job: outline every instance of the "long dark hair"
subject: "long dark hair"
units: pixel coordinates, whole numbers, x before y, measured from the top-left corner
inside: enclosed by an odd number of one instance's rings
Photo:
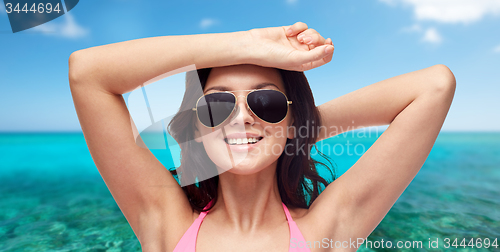
[[[294,119],[293,127],[297,130],[294,139],[287,139],[286,147],[286,153],[293,153],[293,155],[282,153],[278,160],[276,172],[279,191],[283,203],[289,207],[309,208],[310,204],[314,201],[329,183],[326,179],[320,176],[318,172],[318,165],[323,166],[332,176],[332,182],[335,178],[334,167],[327,157],[318,150],[315,145],[321,122],[320,114],[315,105],[313,96],[308,82],[303,72],[292,71],[277,69],[281,76],[287,97],[293,102],[291,111]],[[198,98],[202,96],[211,68],[188,72],[186,76],[186,89],[180,109],[168,125],[169,134],[178,142],[181,148],[181,164],[179,168],[187,167],[191,169],[181,169],[180,180],[184,179],[194,181],[196,174],[188,172],[192,170],[200,171],[205,170],[217,171],[215,165],[208,156],[202,143],[193,141],[196,122],[196,112],[192,110]],[[193,209],[200,211],[213,199],[216,203],[218,196],[218,190],[219,175],[182,187]],[[311,158],[310,154],[312,147],[316,148],[318,154],[324,158],[332,166],[333,171],[325,164]],[[176,170],[170,170],[173,176],[179,180],[179,175]],[[212,204],[208,210],[216,204]]]

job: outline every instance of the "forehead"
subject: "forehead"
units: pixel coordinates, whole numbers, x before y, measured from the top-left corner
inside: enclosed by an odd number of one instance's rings
[[[229,91],[238,90],[261,89],[259,88],[268,89],[277,89],[283,92],[285,92],[281,77],[277,69],[262,67],[254,65],[233,65],[235,66],[218,67],[212,69],[205,85],[204,92],[215,91]]]

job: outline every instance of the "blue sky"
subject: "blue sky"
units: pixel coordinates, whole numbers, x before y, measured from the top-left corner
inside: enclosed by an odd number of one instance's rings
[[[70,13],[48,23],[16,34],[12,34],[5,10],[0,6],[0,131],[80,131],[80,126],[73,105],[67,77],[69,55],[79,49],[143,37],[228,32],[264,27],[287,25],[301,21],[320,32],[323,36],[332,38],[335,48],[333,60],[325,66],[306,72],[318,105],[367,85],[401,74],[424,68],[436,64],[446,64],[454,73],[457,80],[457,88],[454,101],[443,128],[447,131],[500,131],[500,0],[397,0],[313,1],[293,0],[269,1],[149,1],[129,0],[81,1]]]

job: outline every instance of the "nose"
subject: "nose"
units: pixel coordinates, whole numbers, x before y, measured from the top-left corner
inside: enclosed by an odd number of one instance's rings
[[[236,111],[231,119],[230,124],[232,126],[238,124],[248,124],[246,123],[253,125],[255,121],[255,120],[250,110],[247,105],[246,100],[245,101],[246,97],[247,96],[241,95],[237,97]]]

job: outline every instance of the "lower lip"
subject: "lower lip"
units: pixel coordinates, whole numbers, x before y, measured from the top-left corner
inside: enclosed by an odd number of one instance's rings
[[[230,151],[241,152],[247,152],[253,149],[261,143],[264,139],[263,137],[261,140],[256,143],[252,144],[247,144],[235,145],[231,145],[227,143],[223,140],[226,145],[232,150]]]

